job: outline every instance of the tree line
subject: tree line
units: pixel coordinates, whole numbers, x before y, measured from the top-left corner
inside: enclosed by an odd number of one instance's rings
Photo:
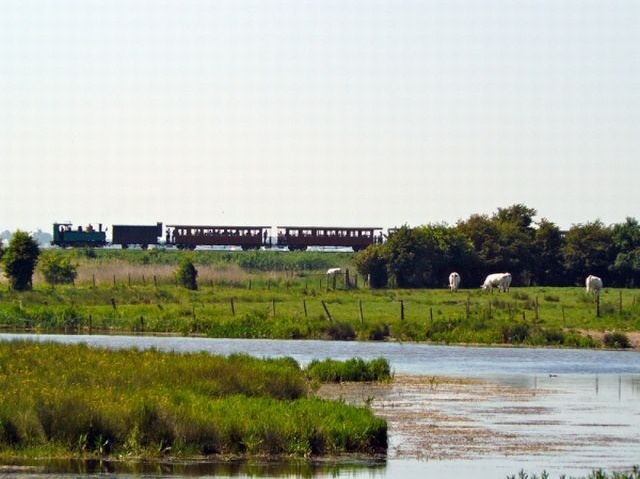
[[[499,208],[492,215],[474,214],[452,226],[445,224],[431,224],[415,227],[405,225],[390,232],[385,243],[372,245],[357,255],[355,261],[358,272],[369,277],[370,285],[375,288],[390,286],[402,288],[431,287],[435,288],[446,286],[449,272],[456,271],[461,274],[463,287],[472,288],[480,285],[487,274],[495,272],[511,272],[515,285],[582,286],[587,275],[592,274],[602,277],[606,286],[627,287],[640,287],[640,225],[635,218],[628,217],[624,223],[605,225],[600,220],[574,225],[566,232],[546,218],[534,221],[537,211],[522,204],[516,204],[505,208]]]

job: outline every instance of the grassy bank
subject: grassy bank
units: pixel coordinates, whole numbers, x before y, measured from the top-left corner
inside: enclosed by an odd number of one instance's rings
[[[449,343],[548,345],[572,347],[627,347],[631,343],[625,335],[640,330],[640,289],[604,289],[598,309],[592,296],[587,295],[583,288],[513,288],[509,294],[485,293],[478,288],[464,289],[454,295],[444,288],[436,290],[369,290],[351,267],[352,255],[345,253],[205,252],[90,250],[58,251],[72,256],[79,262],[76,285],[50,287],[38,279],[32,292],[18,293],[0,288],[0,327],[13,330],[55,331],[138,332],[205,335],[217,337],[427,341]],[[179,261],[186,255],[198,263],[198,291],[189,291],[177,286],[173,274]],[[346,287],[344,279],[328,280],[324,272],[327,265],[351,268],[351,284]],[[584,332],[596,331],[602,334],[592,335]]]
[[[0,457],[9,458],[25,454],[41,457],[82,456],[143,457],[184,457],[237,454],[244,455],[294,455],[299,456],[353,453],[378,453],[386,451],[387,439],[386,421],[375,418],[368,409],[319,399],[313,396],[305,373],[292,358],[258,359],[243,355],[234,355],[227,358],[200,353],[188,354],[167,353],[154,350],[108,350],[79,345],[66,345],[17,341],[0,343]]]

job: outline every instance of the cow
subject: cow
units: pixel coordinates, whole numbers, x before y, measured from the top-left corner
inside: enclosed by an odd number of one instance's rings
[[[597,297],[600,293],[603,287],[603,282],[601,278],[593,275],[589,275],[586,279],[585,284],[587,293],[593,293]]]
[[[452,272],[449,276],[449,285],[451,292],[457,292],[461,281],[461,279],[460,275],[456,272]]]
[[[510,273],[494,273],[488,275],[485,280],[481,287],[483,290],[492,292],[493,288],[497,288],[501,292],[508,292],[511,282],[512,278]]]
[[[342,272],[341,268],[329,268],[326,273],[327,276],[336,276]]]

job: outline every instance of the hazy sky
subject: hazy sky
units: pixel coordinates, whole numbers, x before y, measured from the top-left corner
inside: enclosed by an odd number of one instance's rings
[[[0,22],[0,229],[49,230],[52,222],[149,224],[153,223],[382,226],[417,225],[436,222],[454,223],[475,213],[489,213],[520,202],[562,227],[599,219],[609,225],[640,214],[640,2],[636,0],[90,0],[2,0]]]

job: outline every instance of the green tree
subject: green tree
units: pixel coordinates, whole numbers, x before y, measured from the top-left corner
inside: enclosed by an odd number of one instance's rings
[[[482,215],[474,214],[464,221],[459,221],[456,226],[457,231],[466,237],[470,240],[476,257],[479,264],[478,271],[474,271],[471,280],[479,285],[482,281],[487,273],[496,272],[503,269],[503,260],[501,254],[501,249],[499,240],[500,236],[500,231],[496,222],[491,219],[486,215]]]
[[[385,245],[377,244],[373,244],[357,254],[354,261],[356,268],[360,274],[369,278],[369,286],[372,288],[384,288],[388,282],[388,261],[386,255],[386,249]]]
[[[564,240],[562,233],[558,226],[544,218],[538,222],[538,227],[535,232],[535,250],[537,259],[534,268],[534,282],[539,285],[559,286],[565,284],[565,274],[562,262],[562,251]]]
[[[613,247],[615,251],[615,257],[613,264],[610,268],[616,277],[616,282],[619,286],[636,287],[640,284],[640,225],[636,219],[631,217],[627,217],[625,223],[617,224],[613,225],[612,232],[612,237]]]
[[[516,204],[506,208],[498,208],[497,212],[492,218],[498,229],[498,236],[500,263],[498,270],[509,271],[519,284],[528,285],[532,282],[536,262],[535,239],[535,230],[533,226],[533,218],[536,214],[536,210],[520,204]]]
[[[40,250],[37,244],[27,232],[17,231],[12,237],[8,246],[3,256],[4,269],[5,275],[9,281],[11,288],[18,291],[28,290],[32,288],[32,280],[34,271],[40,254]]]
[[[424,278],[430,274],[431,265],[428,261],[429,257],[427,251],[430,245],[426,244],[418,231],[406,225],[404,225],[391,233],[385,245],[387,254],[389,272],[395,281],[395,285],[400,288],[404,288],[424,286]]]
[[[40,257],[38,264],[38,268],[47,283],[52,285],[57,284],[70,284],[74,282],[77,276],[77,265],[71,262],[71,259],[65,255],[59,255],[52,251],[45,251]]]
[[[586,276],[592,274],[602,277],[606,282],[609,266],[613,261],[615,252],[612,246],[612,229],[607,227],[599,220],[583,224],[573,225],[566,234],[562,250],[563,260],[568,280],[570,284],[582,285]]]
[[[197,281],[197,277],[198,273],[193,263],[189,259],[184,259],[180,264],[176,273],[176,275],[179,285],[191,290],[198,290]]]

